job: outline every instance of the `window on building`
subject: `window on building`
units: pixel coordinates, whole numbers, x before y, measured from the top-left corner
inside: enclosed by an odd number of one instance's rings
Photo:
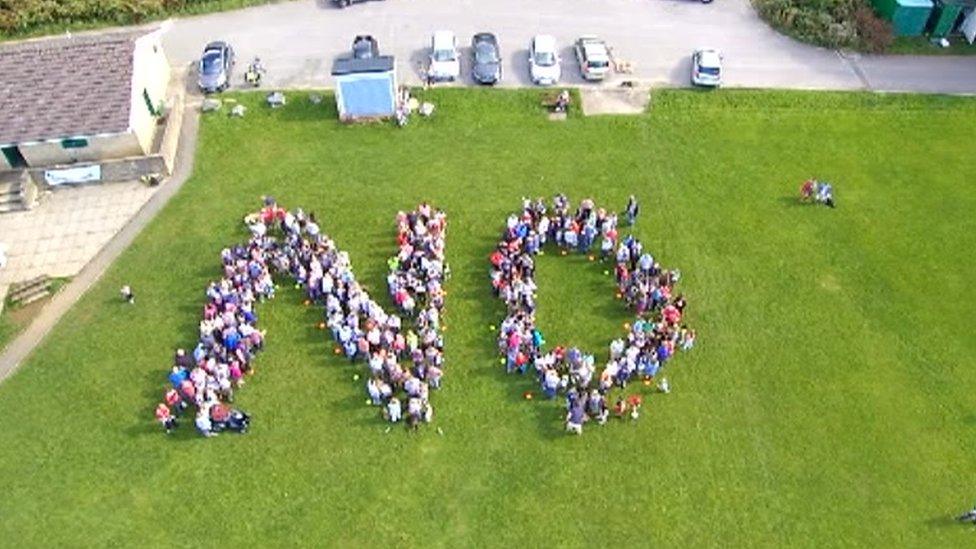
[[[70,149],[83,148],[88,147],[89,143],[88,139],[84,138],[68,138],[61,141],[62,148],[66,149]]]

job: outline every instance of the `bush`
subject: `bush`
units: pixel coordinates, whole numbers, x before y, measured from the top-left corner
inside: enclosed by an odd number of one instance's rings
[[[893,35],[890,24],[878,18],[866,0],[752,0],[759,15],[773,27],[800,40],[831,48],[841,48],[864,49],[874,52],[884,51],[893,41]]]
[[[889,48],[894,42],[894,31],[891,23],[878,17],[870,7],[862,6],[857,9],[855,13],[855,20],[858,34],[860,38],[862,47],[869,52],[878,53],[883,52]]]
[[[195,11],[210,11],[261,3],[269,0],[0,0],[0,35],[13,36],[80,26],[89,26],[103,24],[130,24],[191,9]]]

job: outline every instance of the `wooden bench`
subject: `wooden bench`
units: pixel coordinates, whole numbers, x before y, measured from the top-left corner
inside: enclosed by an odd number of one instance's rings
[[[8,298],[11,303],[22,305],[28,304],[50,295],[52,282],[49,276],[45,275],[41,275],[27,281],[13,284],[9,288]]]

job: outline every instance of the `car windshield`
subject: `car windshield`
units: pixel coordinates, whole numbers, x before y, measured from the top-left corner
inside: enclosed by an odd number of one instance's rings
[[[455,60],[455,54],[453,50],[443,49],[438,50],[434,50],[433,55],[434,61],[439,62],[449,62]]]
[[[587,65],[591,68],[608,68],[608,60],[589,60]]]
[[[208,52],[203,57],[201,61],[201,71],[205,74],[215,74],[221,72],[220,54],[217,52]]]
[[[498,58],[495,49],[491,46],[487,44],[479,44],[475,50],[475,60],[479,63],[494,63],[498,62]]]
[[[368,58],[372,57],[372,49],[371,44],[367,41],[363,40],[356,43],[353,48],[355,56],[358,58]]]
[[[700,73],[709,75],[718,76],[720,73],[720,67],[714,67],[702,66],[698,68]]]
[[[555,64],[555,56],[552,52],[540,51],[536,51],[534,55],[534,61],[536,65],[541,66],[551,66]]]

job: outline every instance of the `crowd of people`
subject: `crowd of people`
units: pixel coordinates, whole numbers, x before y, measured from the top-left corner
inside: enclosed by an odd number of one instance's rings
[[[193,409],[197,428],[203,436],[212,436],[226,429],[246,433],[251,417],[231,407],[234,390],[245,383],[244,376],[253,371],[253,358],[264,346],[264,332],[257,328],[256,302],[275,297],[273,274],[288,275],[312,302],[325,306],[325,326],[338,344],[336,352],[352,360],[366,360],[370,373],[366,386],[372,405],[382,406],[383,414],[391,422],[405,421],[412,429],[433,417],[428,390],[440,387],[444,364],[441,318],[444,306],[443,282],[450,273],[444,258],[446,215],[424,203],[413,212],[397,214],[398,253],[390,259],[388,280],[391,296],[404,315],[413,319],[417,331],[404,327],[400,316],[386,313],[354,277],[349,256],[321,231],[314,214],[281,208],[272,198],[267,198],[261,211],[244,219],[253,234],[246,244],[221,251],[224,274],[219,281],[209,283],[197,345],[190,354],[178,348],[169,378],[171,386],[156,409],[156,418],[169,433],[177,426],[177,417]]]
[[[257,316],[254,309],[256,303],[274,296],[275,288],[271,275],[270,265],[275,256],[274,242],[264,235],[254,234],[247,244],[223,249],[221,255],[223,274],[219,281],[210,281],[205,292],[207,299],[199,326],[197,344],[189,354],[182,348],[176,350],[169,378],[170,384],[155,411],[156,418],[169,433],[178,425],[177,417],[192,410],[195,416],[194,424],[202,436],[211,437],[225,430],[245,433],[251,423],[248,414],[231,407],[235,389],[245,383],[244,376],[252,371],[253,358],[264,346],[264,332],[257,328]]]
[[[543,199],[524,199],[521,213],[509,215],[500,241],[490,257],[493,293],[507,304],[507,315],[499,327],[498,347],[508,372],[533,373],[537,376],[541,392],[549,399],[565,393],[567,410],[566,429],[579,435],[586,421],[606,422],[612,410],[615,416],[637,419],[642,402],[641,395],[620,396],[612,406],[607,401],[613,388],[625,389],[631,381],[642,377],[647,385],[657,378],[657,389],[666,394],[670,389],[667,379],[657,375],[677,350],[689,350],[694,346],[695,332],[682,323],[687,300],[672,291],[681,274],[677,271],[664,269],[634,236],[619,239],[617,214],[595,207],[593,199],[584,199],[573,212],[565,194],[554,197],[550,208]],[[614,261],[618,296],[635,310],[637,317],[628,328],[627,336],[610,342],[608,362],[597,371],[595,356],[574,347],[545,348],[545,339],[535,323],[537,305],[534,256],[544,253],[544,246],[550,241],[564,253],[575,252],[589,254],[598,244],[602,261]],[[638,209],[636,201],[632,196],[625,211],[630,225],[635,222]]]
[[[446,214],[423,202],[411,213],[398,212],[396,218],[398,251],[388,261],[389,271],[387,281],[390,295],[399,310],[414,321],[414,328],[401,333],[399,318],[394,316],[397,329],[382,334],[382,342],[390,342],[391,346],[380,348],[379,355],[369,355],[371,377],[366,387],[372,404],[383,407],[383,415],[388,421],[396,423],[404,419],[408,427],[416,429],[421,422],[430,422],[433,416],[433,408],[429,399],[429,390],[441,388],[444,364],[442,315],[444,310],[446,293],[442,286],[451,273],[445,259]],[[370,342],[370,332],[365,335]]]

